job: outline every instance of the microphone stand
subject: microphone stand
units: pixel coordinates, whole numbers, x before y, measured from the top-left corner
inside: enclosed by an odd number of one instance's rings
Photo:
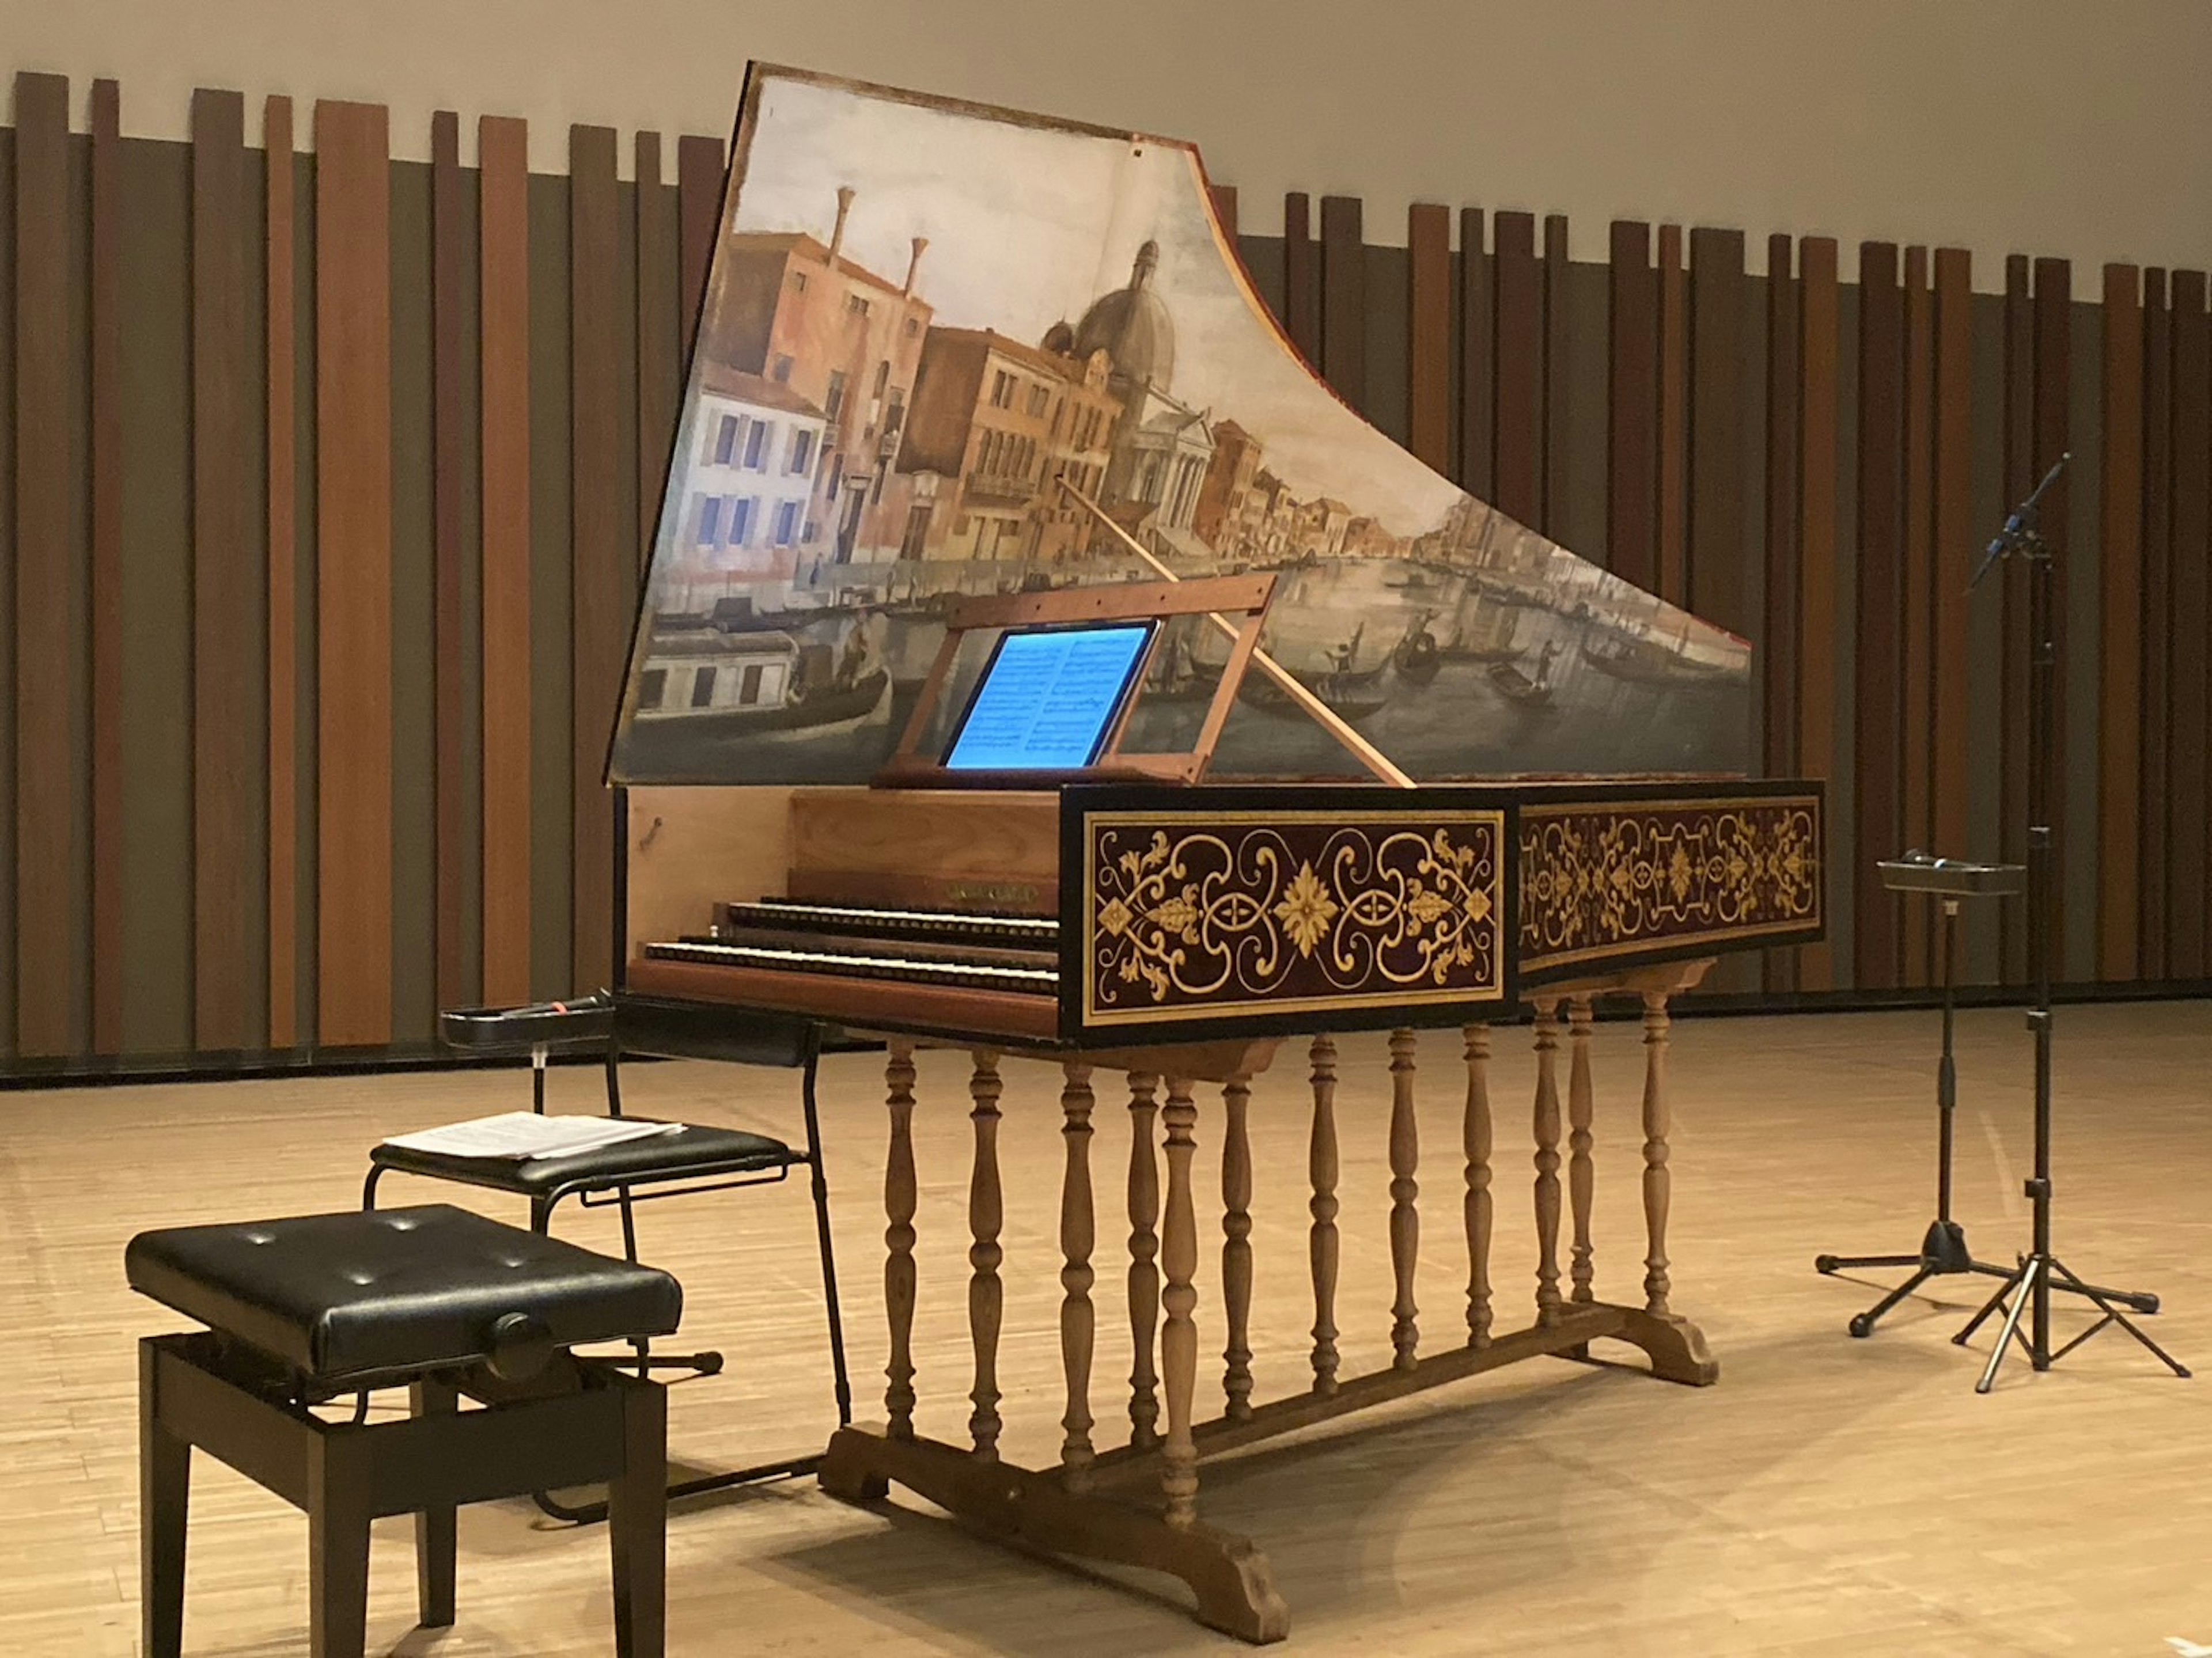
[[[2034,1173],[2024,1186],[2033,1212],[2033,1248],[1989,1301],[1953,1339],[1962,1346],[1999,1306],[2011,1297],[1997,1341],[1975,1391],[1990,1393],[2003,1359],[2016,1341],[2036,1372],[2044,1371],[2109,1325],[2118,1325],[2179,1377],[2191,1374],[2115,1306],[2116,1293],[2085,1283],[2054,1256],[2051,1248],[2052,1017],[2051,948],[2057,902],[2051,747],[2056,707],[2055,555],[2039,532],[2039,501],[2071,460],[2063,452],[2029,498],[2014,511],[1989,547],[1970,584],[1970,592],[1996,564],[2014,558],[2027,562],[2030,584],[2029,624],[2033,648],[2029,706],[2027,863],[2029,971],[2036,999],[2027,1020],[2034,1038]],[[2051,1346],[2050,1297],[2053,1286],[2087,1297],[2103,1316],[2055,1351]],[[2129,1296],[2130,1304],[2156,1306],[2154,1297]],[[2033,1310],[2028,1334],[2021,1333],[2022,1319]]]

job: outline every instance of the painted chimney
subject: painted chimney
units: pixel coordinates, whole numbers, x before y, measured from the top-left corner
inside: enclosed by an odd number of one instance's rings
[[[912,252],[902,292],[905,297],[911,298],[915,291],[921,259],[929,244],[928,237],[915,236],[911,241]]]
[[[854,189],[848,185],[841,185],[836,191],[837,206],[835,224],[828,253],[829,263],[834,267],[840,255],[848,214],[855,195]]]

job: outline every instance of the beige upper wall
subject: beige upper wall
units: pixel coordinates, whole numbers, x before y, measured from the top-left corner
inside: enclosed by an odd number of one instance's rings
[[[2175,265],[2212,264],[2212,4],[2206,0],[0,0],[6,66],[120,80],[127,132],[180,137],[195,85],[388,103],[397,154],[422,155],[435,108],[530,117],[534,166],[561,171],[568,124],[726,132],[750,56],[1195,139],[1217,177],[1241,187],[1247,230],[1276,230],[1285,189],[1363,195],[1370,240],[1402,240],[1406,204],[1417,199],[1567,212],[1578,258],[1603,258],[1607,222],[1622,216],[1739,227],[1759,239],[1771,231],[1966,245],[1975,252],[1978,285],[1993,285],[2008,251]]]

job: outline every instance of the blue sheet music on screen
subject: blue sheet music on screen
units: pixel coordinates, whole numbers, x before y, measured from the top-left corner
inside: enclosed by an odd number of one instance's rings
[[[951,770],[1067,769],[1083,767],[1096,760],[1152,635],[1152,623],[1009,632],[1002,635],[943,762]]]

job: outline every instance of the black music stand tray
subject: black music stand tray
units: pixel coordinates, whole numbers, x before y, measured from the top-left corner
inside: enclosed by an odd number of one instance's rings
[[[1954,1034],[1957,918],[1961,898],[2016,896],[2022,890],[2024,866],[1934,858],[1917,852],[1879,864],[1885,886],[1894,891],[1927,893],[1942,900],[1938,952],[1941,965],[1942,1049],[1936,1076],[1940,1135],[1936,1213],[1917,1254],[1856,1256],[1819,1255],[1814,1265],[1822,1275],[1861,1269],[1911,1267],[1914,1273],[1870,1308],[1853,1316],[1847,1327],[1852,1337],[1869,1337],[1878,1321],[1932,1277],[1976,1273],[2010,1280],[2017,1269],[1981,1262],[1972,1258],[1961,1226],[1951,1215],[1954,1135],[1956,1096]],[[2147,1313],[2156,1312],[2154,1297],[2085,1286],[2083,1291]],[[2072,1288],[2062,1280],[2053,1280],[2062,1289]]]

